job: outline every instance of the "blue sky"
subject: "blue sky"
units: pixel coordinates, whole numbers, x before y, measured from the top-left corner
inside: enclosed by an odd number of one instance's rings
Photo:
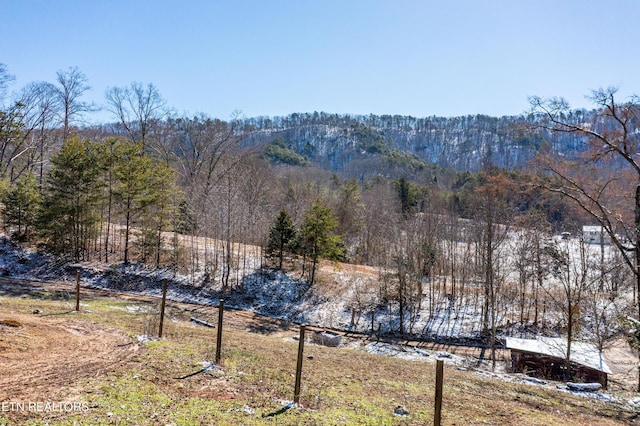
[[[528,95],[563,96],[575,107],[590,107],[585,97],[592,89],[618,85],[620,99],[640,92],[640,57],[638,53],[640,1],[546,0],[445,1],[391,0],[245,0],[224,1],[46,0],[0,0],[0,60],[16,78],[11,88],[16,90],[33,81],[54,81],[56,72],[75,65],[86,75],[92,88],[84,100],[102,103],[107,87],[128,86],[131,82],[152,83],[178,114],[202,113],[227,120],[235,110],[248,117],[319,111],[334,113],[456,116],[469,114],[514,115],[526,111]]]

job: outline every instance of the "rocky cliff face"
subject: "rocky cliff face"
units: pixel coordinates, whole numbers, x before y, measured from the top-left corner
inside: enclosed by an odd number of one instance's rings
[[[480,115],[448,118],[433,117],[419,118],[404,116],[355,116],[320,113],[307,114],[294,114],[285,117],[245,119],[242,128],[248,132],[247,143],[268,145],[277,140],[313,163],[336,172],[355,167],[391,164],[418,168],[418,162],[461,171],[476,171],[488,164],[508,169],[523,168],[544,145],[563,155],[572,155],[585,149],[588,142],[572,135],[555,136],[548,135],[533,135],[524,127],[536,121],[535,117],[518,116],[497,118]],[[577,122],[589,120],[591,115],[583,111],[577,111],[568,118]]]

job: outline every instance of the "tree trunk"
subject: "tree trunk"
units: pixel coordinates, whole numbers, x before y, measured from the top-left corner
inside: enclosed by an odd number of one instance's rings
[[[571,343],[573,336],[573,324],[574,318],[573,311],[573,307],[571,303],[571,299],[569,299],[567,303],[568,307],[567,330],[567,345],[565,361],[565,380],[571,380],[570,358],[571,352]]]
[[[125,235],[124,258],[123,260],[124,264],[128,264],[129,262],[129,246],[130,224],[130,213],[129,208],[127,208],[126,218],[125,231]]]
[[[635,247],[636,269],[636,298],[639,298],[640,298],[640,181],[636,187],[635,200]],[[637,392],[640,392],[640,361],[638,364],[638,381]],[[638,318],[640,321],[640,302],[636,299],[635,303],[637,304],[639,312],[638,313]]]
[[[404,299],[405,295],[404,286],[405,279],[402,277],[400,277],[399,282],[399,324],[400,322],[399,328],[400,336],[403,337],[404,335],[404,312],[405,308]]]
[[[640,321],[640,303],[638,299],[640,294],[640,181],[636,187],[635,200],[635,247],[636,269],[636,303],[638,307],[638,318]],[[639,382],[639,392],[640,390],[640,380]]]
[[[492,291],[491,304],[492,307],[491,312],[491,353],[492,367],[492,371],[495,371],[496,361],[496,338],[497,328],[496,324],[497,318],[496,319],[497,313],[496,302],[495,297],[495,293],[496,292]]]
[[[492,298],[494,290],[493,273],[493,225],[490,213],[487,218],[486,227],[486,234],[485,271],[485,294],[483,322],[483,333],[486,337],[489,333],[490,321],[490,309],[494,309]]]

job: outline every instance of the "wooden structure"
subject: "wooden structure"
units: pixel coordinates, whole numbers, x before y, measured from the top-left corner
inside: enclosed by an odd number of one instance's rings
[[[605,361],[603,356],[596,346],[585,342],[572,342],[570,361],[570,374],[567,374],[565,363],[567,344],[566,339],[562,338],[539,337],[535,339],[506,338],[506,348],[510,350],[512,362],[511,368],[512,372],[518,372],[545,379],[563,381],[569,378],[573,381],[579,381],[585,383],[600,383],[605,390],[607,388],[608,374],[612,373]]]

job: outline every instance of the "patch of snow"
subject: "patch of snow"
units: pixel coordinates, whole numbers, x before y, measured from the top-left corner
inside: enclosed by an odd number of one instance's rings
[[[139,305],[129,305],[121,306],[113,305],[109,305],[108,308],[125,311],[131,313],[158,313],[159,311],[155,308],[151,306]]]
[[[138,344],[139,343],[146,343],[157,340],[156,338],[150,338],[149,336],[145,335],[140,335],[136,336]]]
[[[169,286],[167,298],[174,301],[215,305],[224,297],[225,306],[253,311],[260,314],[305,324],[368,333],[379,330],[384,334],[399,330],[397,306],[381,304],[376,292],[378,276],[360,276],[354,273],[334,272],[331,279],[336,297],[330,297],[309,287],[307,282],[294,274],[271,269],[260,269],[261,261],[259,254],[249,255],[246,262],[231,272],[238,279],[230,291],[222,292],[220,275],[213,276],[205,283],[203,270],[187,275],[181,275],[167,269],[155,269],[136,264],[107,266],[93,262],[72,266],[54,257],[32,250],[26,250],[0,236],[0,274],[32,281],[64,281],[75,284],[76,272],[80,266],[84,286],[159,297],[162,293],[162,282],[167,279]],[[482,327],[481,302],[462,296],[437,295],[434,299],[424,296],[422,310],[414,312],[410,320],[405,323],[407,333],[426,340],[477,339]],[[538,383],[528,376],[508,374],[504,365],[498,364],[498,371],[493,372],[471,368],[478,360],[467,359],[441,351],[437,352],[377,342],[366,345],[363,349],[370,353],[419,361],[432,361],[438,359],[462,369],[468,369],[487,377],[535,386],[553,386],[542,381]],[[516,334],[520,337],[532,337],[524,326],[512,325],[502,327],[503,336]],[[583,396],[609,401],[617,399],[604,392],[577,392]],[[122,308],[131,312],[143,312],[147,307],[129,305]],[[640,407],[640,398],[633,398],[626,402],[631,406]],[[138,343],[145,343],[153,340],[146,335],[137,336]],[[470,286],[481,288],[477,283],[466,283]],[[285,406],[292,407],[293,403],[285,400]],[[354,307],[362,310],[354,316]]]
[[[470,362],[465,358],[445,352],[441,351],[433,351],[381,342],[373,342],[364,346],[363,350],[371,354],[394,357],[407,360],[420,361],[432,361],[441,360],[448,364],[458,366],[465,366]]]

